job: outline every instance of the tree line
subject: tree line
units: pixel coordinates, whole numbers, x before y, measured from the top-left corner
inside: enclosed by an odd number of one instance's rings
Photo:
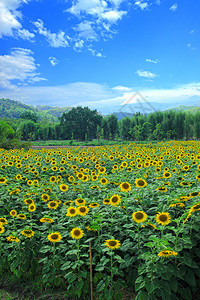
[[[139,113],[133,114],[131,118],[127,117],[118,120],[117,116],[113,114],[104,117],[97,112],[97,110],[92,110],[87,107],[76,107],[67,112],[64,112],[57,123],[53,122],[46,122],[39,120],[36,113],[28,111],[21,114],[19,119],[10,119],[6,121],[7,125],[11,127],[10,132],[12,138],[17,137],[24,141],[47,140],[70,140],[85,141],[95,139],[101,139],[112,140],[116,139],[121,140],[134,140],[138,141],[151,140],[188,139],[200,139],[200,110],[193,113],[185,111],[167,110],[169,111],[158,111],[146,115]],[[0,132],[2,130],[0,125]]]

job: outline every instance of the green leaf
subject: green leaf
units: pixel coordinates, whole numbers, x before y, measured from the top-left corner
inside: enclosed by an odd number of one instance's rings
[[[51,251],[52,247],[47,245],[48,246],[43,246],[40,250],[41,253],[48,253],[46,252]]]
[[[72,262],[68,261],[62,265],[60,269],[63,270],[65,270],[69,268],[71,264],[71,263]]]
[[[57,288],[60,284],[62,280],[61,277],[57,277],[54,279],[54,283]]]
[[[97,288],[98,293],[99,292],[101,291],[105,288],[105,284],[103,280],[102,280],[98,283]]]
[[[177,278],[173,276],[173,277],[170,278],[169,282],[170,286],[174,293],[175,292],[176,293],[177,292],[178,284]]]
[[[166,281],[162,281],[161,288],[165,290],[170,296],[171,293],[171,289],[169,283]]]
[[[196,281],[195,276],[192,270],[188,270],[187,275],[186,273],[184,280],[185,278],[186,283],[187,283],[191,286],[195,287],[196,285]]]

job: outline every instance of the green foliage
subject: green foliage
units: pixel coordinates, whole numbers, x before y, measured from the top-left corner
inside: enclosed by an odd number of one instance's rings
[[[87,137],[91,139],[96,138],[97,130],[97,126],[101,124],[101,122],[102,116],[99,115],[96,110],[91,110],[87,107],[81,108],[83,107],[79,107],[75,108],[72,108],[68,113],[64,113],[60,119],[61,135],[63,139],[70,139],[73,132],[73,137],[74,139],[85,140],[86,135],[88,136]]]

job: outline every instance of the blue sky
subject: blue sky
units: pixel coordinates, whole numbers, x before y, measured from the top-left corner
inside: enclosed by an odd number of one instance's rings
[[[187,99],[200,96],[200,21],[199,17],[200,7],[200,1],[194,0],[131,0],[73,0],[0,0],[0,97],[8,97],[31,105],[73,106],[80,105],[100,109],[106,105],[111,108],[116,105],[128,103],[133,94],[138,91],[150,102],[180,102]],[[133,98],[132,103],[138,100]]]

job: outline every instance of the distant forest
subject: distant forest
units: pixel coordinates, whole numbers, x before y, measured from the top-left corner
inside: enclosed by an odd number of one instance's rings
[[[186,108],[183,106],[178,108],[165,111],[159,111],[144,115],[139,112],[134,114],[130,117],[125,117],[119,120],[117,114],[112,114],[104,117],[95,110],[91,110],[87,107],[66,108],[62,108],[46,106],[39,106],[37,107],[26,105],[20,102],[8,99],[0,99],[0,123],[5,122],[12,129],[12,138],[17,137],[24,141],[47,140],[76,140],[80,141],[96,139],[119,140],[134,140],[138,141],[151,140],[164,140],[175,139],[179,140],[200,139],[200,112],[199,107],[190,107]],[[0,125],[0,135],[2,130]]]

